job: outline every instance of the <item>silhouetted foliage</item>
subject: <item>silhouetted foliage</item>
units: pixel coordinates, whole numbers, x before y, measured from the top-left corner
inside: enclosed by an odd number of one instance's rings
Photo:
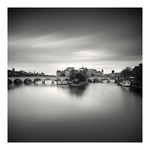
[[[140,81],[141,85],[142,83],[142,67],[135,67],[132,71],[131,73],[133,77],[135,77],[136,80]]]
[[[125,68],[125,69],[121,71],[121,76],[126,79],[130,76],[131,76],[131,72],[132,68],[128,67]]]
[[[75,82],[78,83],[85,81],[86,79],[85,75],[81,72],[72,72],[70,76],[70,80]]]
[[[63,70],[61,73],[61,77],[62,75],[64,78],[65,74]]]

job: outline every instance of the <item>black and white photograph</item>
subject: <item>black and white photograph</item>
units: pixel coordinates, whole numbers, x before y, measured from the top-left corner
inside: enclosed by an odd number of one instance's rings
[[[143,7],[137,7],[74,7],[7,7],[7,30],[8,34],[7,51],[8,55],[7,76],[7,93],[8,97],[7,102],[7,142],[75,142],[100,142],[126,142],[143,143],[143,84],[142,33]]]

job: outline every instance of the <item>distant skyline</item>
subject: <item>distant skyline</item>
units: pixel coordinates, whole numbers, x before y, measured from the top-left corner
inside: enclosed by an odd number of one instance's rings
[[[69,67],[75,67],[75,69],[81,68],[82,66],[99,70],[104,70],[104,73],[109,73],[113,70],[119,72],[128,66],[133,68],[142,62],[142,8],[84,8],[81,9],[65,8],[8,8],[8,69],[14,68],[18,70],[42,72],[46,74],[55,75],[57,70],[63,70]]]

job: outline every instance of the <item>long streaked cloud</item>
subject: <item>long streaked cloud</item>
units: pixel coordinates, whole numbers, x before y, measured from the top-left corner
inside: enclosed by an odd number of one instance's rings
[[[71,18],[70,15],[63,11],[52,10],[49,15],[49,10],[41,10],[43,11],[37,9],[35,12],[31,10],[13,10],[22,13],[22,18],[19,19],[17,18],[18,14],[11,11],[12,15],[9,15],[8,49],[8,67],[14,67],[32,70],[30,66],[33,66],[33,70],[37,70],[42,71],[50,74],[54,74],[58,68],[62,69],[63,67],[69,66],[73,66],[75,67],[83,65],[91,67],[98,69],[105,68],[109,71],[114,68],[118,70],[128,65],[131,66],[138,65],[142,60],[142,42],[141,29],[140,22],[141,24],[140,12],[138,15],[137,11],[132,10],[128,11],[121,10],[117,12],[116,10],[110,13],[108,9],[106,10],[90,10],[86,11],[87,13],[82,13],[82,10],[78,11],[74,10],[69,12],[73,13]],[[50,67],[49,72],[47,67]],[[40,17],[36,17],[39,15],[40,13]],[[54,11],[56,13],[51,13]],[[130,12],[127,14],[125,13]]]

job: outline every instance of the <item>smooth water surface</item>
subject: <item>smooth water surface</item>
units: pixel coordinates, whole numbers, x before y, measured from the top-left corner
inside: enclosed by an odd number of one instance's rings
[[[58,86],[47,81],[45,84],[41,83],[33,84],[27,85],[23,83],[19,85],[12,84],[8,85],[8,141],[11,142],[15,141],[16,142],[59,142],[63,141],[68,142],[84,142],[88,141],[99,142],[142,142],[142,96],[137,93],[130,91],[130,87],[122,87],[118,86],[114,83],[89,83],[86,87],[82,88],[71,88],[68,86]]]

